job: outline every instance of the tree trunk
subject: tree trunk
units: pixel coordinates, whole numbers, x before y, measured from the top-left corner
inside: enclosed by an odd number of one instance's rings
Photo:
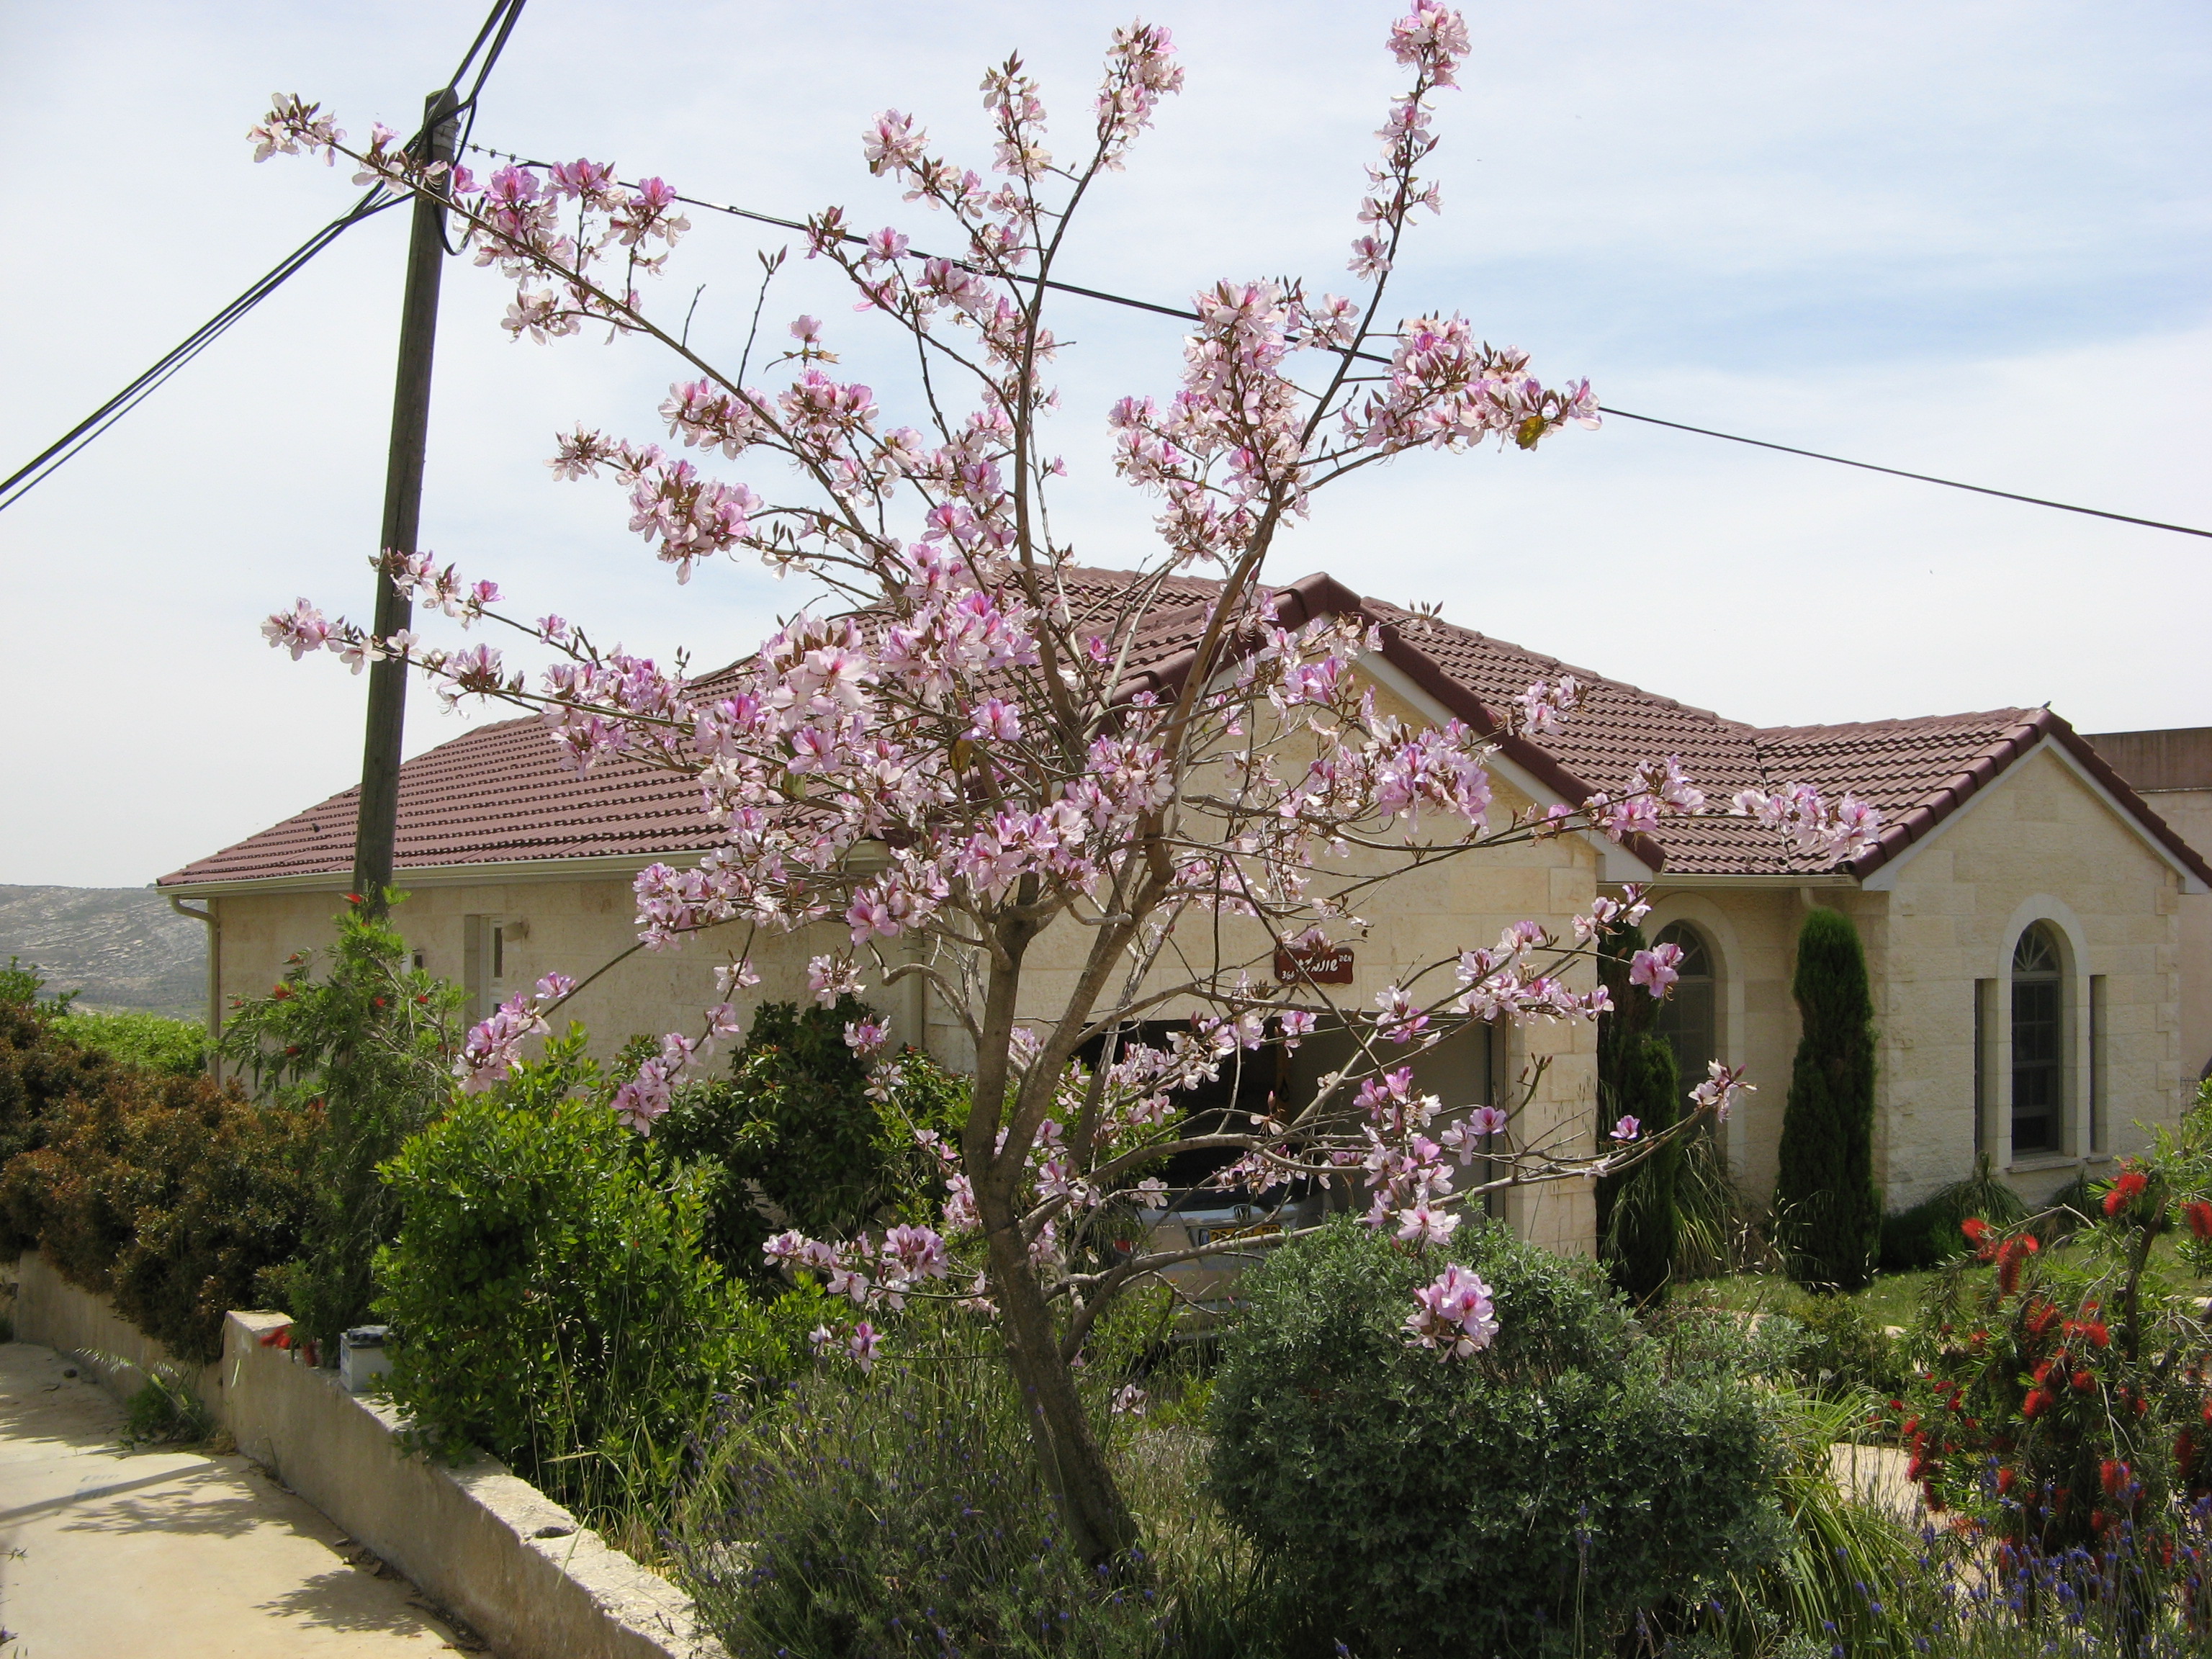
[[[1042,1473],[1060,1504],[1072,1545],[1088,1563],[1103,1565],[1123,1556],[1136,1543],[1136,1528],[1091,1428],[1071,1370],[1060,1352],[1050,1315],[1012,1213],[994,1216],[984,1214],[989,1237],[989,1285],[998,1305],[1009,1364],[1027,1416]]]

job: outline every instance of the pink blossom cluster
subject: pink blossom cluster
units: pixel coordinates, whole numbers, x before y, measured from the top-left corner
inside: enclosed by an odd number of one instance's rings
[[[1435,1352],[1440,1360],[1467,1358],[1490,1346],[1499,1328],[1491,1287],[1476,1274],[1455,1263],[1448,1265],[1436,1279],[1415,1291],[1417,1310],[1406,1320],[1404,1328],[1412,1344]]]
[[[1771,793],[1755,789],[1739,793],[1732,802],[1735,812],[1788,834],[1797,852],[1816,854],[1830,862],[1847,860],[1877,842],[1881,831],[1882,817],[1878,809],[1847,793],[1838,799],[1826,798],[1812,787],[1800,783]]]

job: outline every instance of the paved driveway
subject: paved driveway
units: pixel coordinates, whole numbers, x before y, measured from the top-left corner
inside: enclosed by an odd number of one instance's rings
[[[124,1415],[110,1395],[61,1356],[33,1344],[0,1343],[0,1642],[1,1659],[362,1659],[481,1651],[439,1619],[410,1585],[347,1540],[335,1525],[242,1457],[164,1449],[125,1451],[118,1442]]]

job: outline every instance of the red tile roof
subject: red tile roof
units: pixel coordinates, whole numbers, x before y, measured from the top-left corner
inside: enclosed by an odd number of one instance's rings
[[[2047,708],[2014,708],[1917,719],[1789,728],[1755,728],[1382,601],[1364,600],[1324,574],[1277,590],[1285,622],[1358,607],[1383,628],[1386,659],[1455,714],[1485,732],[1498,729],[1498,711],[1533,682],[1572,672],[1589,690],[1563,732],[1541,739],[1503,738],[1506,756],[1566,799],[1620,787],[1640,762],[1674,756],[1717,806],[1740,790],[1807,781],[1826,792],[1850,791],[1881,807],[1886,825],[1881,842],[1844,866],[1794,851],[1779,835],[1742,818],[1669,820],[1656,843],[1635,839],[1630,850],[1671,874],[1786,876],[1838,870],[1863,878],[1922,837],[2019,756],[2048,738],[2066,750],[2184,866],[2212,884],[2212,867],[2158,817],[2084,739]],[[396,867],[404,872],[610,854],[645,860],[702,850],[715,838],[687,781],[632,762],[607,761],[580,777],[565,768],[534,719],[482,726],[405,763],[401,769]],[[356,792],[351,790],[161,879],[161,886],[238,883],[350,872]],[[1165,686],[1188,672],[1215,582],[1172,576],[1144,619],[1130,658],[1144,680]],[[1129,599],[1131,573],[1075,568],[1063,578],[1076,618],[1110,624]]]

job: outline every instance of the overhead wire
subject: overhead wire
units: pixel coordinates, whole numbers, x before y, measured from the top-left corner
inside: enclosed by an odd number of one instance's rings
[[[9,507],[131,411],[353,226],[411,198],[411,193],[380,183],[371,186],[348,212],[325,224],[179,343],[28,461],[0,481],[0,512]],[[489,41],[466,94],[445,118],[465,116],[462,143],[473,125],[477,99],[487,78],[511,35],[526,0],[497,0],[443,90],[454,92]],[[428,137],[428,120],[407,141],[411,149]]]
[[[2212,538],[2209,530],[2057,501],[1864,461],[1626,410],[1613,405],[1600,404],[1602,415],[1856,469],[2052,509],[2201,538]],[[1012,273],[1007,279],[1187,322],[1201,320],[1193,310],[1050,278]],[[813,228],[805,222],[739,206],[679,194],[674,198],[684,204],[758,223],[811,234]],[[480,153],[524,166],[544,167],[550,164],[485,146],[471,146]],[[1385,365],[1391,360],[1375,352],[1353,353],[1358,360]],[[841,241],[864,244],[867,239],[855,233],[840,232]],[[952,261],[963,269],[978,269],[964,260]],[[915,249],[914,258],[934,257]]]

